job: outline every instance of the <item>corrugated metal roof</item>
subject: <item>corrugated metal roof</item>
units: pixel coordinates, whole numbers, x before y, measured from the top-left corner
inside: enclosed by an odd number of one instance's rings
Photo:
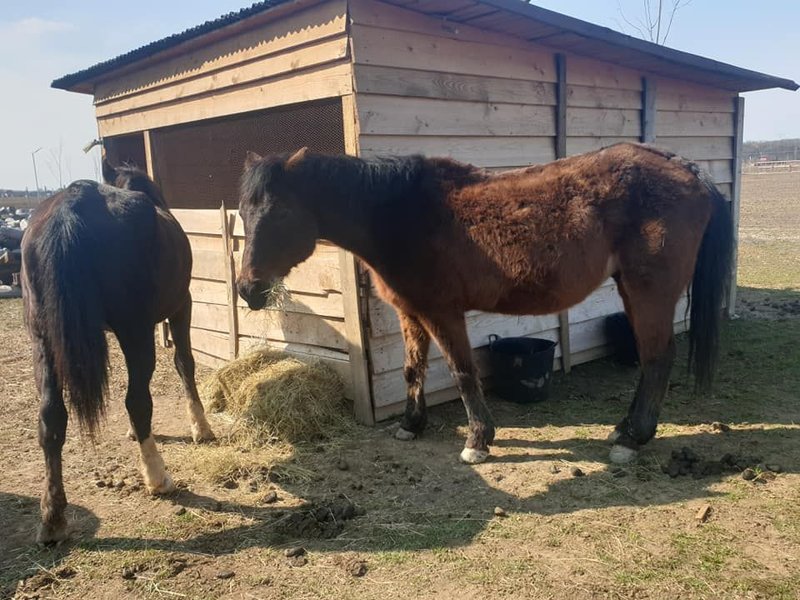
[[[652,43],[518,0],[386,0],[402,7],[457,23],[467,24],[517,37],[559,50],[572,52],[669,77],[683,79],[738,92],[774,88],[797,90],[799,86],[794,81],[746,69]],[[91,84],[97,79],[174,48],[180,44],[196,39],[295,0],[266,0],[246,8],[144,46],[115,58],[57,79],[51,85],[56,88],[92,93]]]

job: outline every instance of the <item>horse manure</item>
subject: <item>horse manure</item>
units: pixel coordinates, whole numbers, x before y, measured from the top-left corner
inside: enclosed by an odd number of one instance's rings
[[[578,467],[572,467],[570,470],[570,474],[574,477],[581,477],[585,476],[585,473]]]
[[[278,494],[274,491],[270,491],[262,497],[260,502],[263,504],[272,504],[278,500]]]
[[[494,515],[500,517],[505,517],[507,516],[507,512],[501,507],[498,506],[494,508]]]
[[[345,498],[317,503],[312,503],[289,514],[290,515],[276,526],[279,533],[296,538],[318,538],[329,539],[337,536],[344,530],[345,522],[366,513],[366,511],[349,500]]]
[[[304,555],[306,553],[306,549],[301,546],[293,546],[285,549],[284,554],[287,558],[290,558]]]
[[[185,514],[187,512],[185,507],[181,506],[177,506],[173,511],[173,514],[177,516],[181,516]]]
[[[368,568],[366,562],[363,560],[354,558],[346,562],[345,566],[346,570],[351,576],[356,577],[362,577],[367,574]]]
[[[722,432],[726,432],[730,431],[730,426],[724,423],[718,422],[716,421],[711,424],[711,427],[713,431]]]
[[[741,475],[742,479],[746,481],[750,481],[756,479],[757,475],[757,474],[754,469],[750,468],[747,468],[742,471]]]

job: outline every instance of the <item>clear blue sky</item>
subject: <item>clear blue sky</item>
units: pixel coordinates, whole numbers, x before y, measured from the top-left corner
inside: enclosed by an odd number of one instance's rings
[[[42,147],[36,155],[40,184],[52,188],[59,184],[55,157],[61,147],[62,181],[96,176],[98,148],[85,156],[80,147],[97,136],[90,96],[49,89],[51,79],[86,67],[249,4],[248,0],[141,0],[134,2],[87,0],[65,2],[61,0],[29,0],[25,2],[4,0],[0,23],[0,133],[0,188],[34,188],[31,152]],[[667,45],[748,68],[798,80],[800,76],[800,3],[796,0],[725,0],[693,0],[677,17]],[[800,94],[786,91],[769,91],[747,94],[745,140],[800,137]],[[620,15],[620,6],[632,21],[641,11],[641,0],[537,0],[537,5],[633,34]]]

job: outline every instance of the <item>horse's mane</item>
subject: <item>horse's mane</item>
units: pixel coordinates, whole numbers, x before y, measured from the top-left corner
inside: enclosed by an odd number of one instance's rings
[[[168,206],[159,186],[154,183],[147,173],[135,165],[126,163],[120,166],[116,167],[116,179],[110,183],[116,187],[133,191],[141,192],[148,196],[153,202],[157,206],[168,211]]]

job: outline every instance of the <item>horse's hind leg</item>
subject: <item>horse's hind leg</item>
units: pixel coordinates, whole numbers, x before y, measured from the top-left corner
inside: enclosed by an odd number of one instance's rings
[[[404,377],[407,384],[407,402],[405,411],[400,427],[395,434],[395,438],[406,441],[413,439],[423,431],[427,422],[426,404],[424,394],[424,380],[427,367],[427,360],[430,343],[430,336],[416,317],[398,311],[404,341],[405,351]]]
[[[473,464],[484,462],[489,456],[489,447],[494,441],[495,430],[491,413],[486,405],[478,373],[474,363],[463,314],[426,319],[424,321],[426,328],[438,343],[447,361],[462,398],[467,413],[470,432],[460,457],[463,462]]]
[[[39,443],[44,453],[45,465],[45,484],[41,502],[42,523],[36,539],[40,543],[54,543],[66,539],[67,531],[64,513],[67,504],[62,475],[62,450],[65,440],[68,415],[64,402],[62,388],[57,379],[51,359],[42,340],[34,339],[34,365],[36,381],[41,400],[39,416]]]
[[[128,374],[128,386],[125,403],[139,446],[142,472],[148,489],[153,494],[167,493],[174,490],[174,484],[165,469],[163,460],[155,444],[151,430],[153,406],[149,386],[155,366],[155,341],[151,325],[143,324],[137,327],[132,325],[131,331],[121,332],[115,330],[125,357]]]
[[[197,442],[214,440],[215,436],[206,418],[203,406],[200,400],[195,381],[195,362],[192,354],[190,336],[191,315],[192,303],[190,297],[177,313],[169,317],[169,324],[175,346],[174,362],[177,371],[182,381],[187,400],[187,411],[191,425],[192,439]]]
[[[646,288],[642,289],[618,279],[619,288],[637,340],[641,366],[640,379],[627,416],[618,425],[611,437],[614,443],[610,455],[612,462],[621,463],[629,462],[634,459],[639,448],[654,437],[662,404],[668,387],[669,377],[676,353],[673,331],[673,319],[676,301],[668,292]]]

